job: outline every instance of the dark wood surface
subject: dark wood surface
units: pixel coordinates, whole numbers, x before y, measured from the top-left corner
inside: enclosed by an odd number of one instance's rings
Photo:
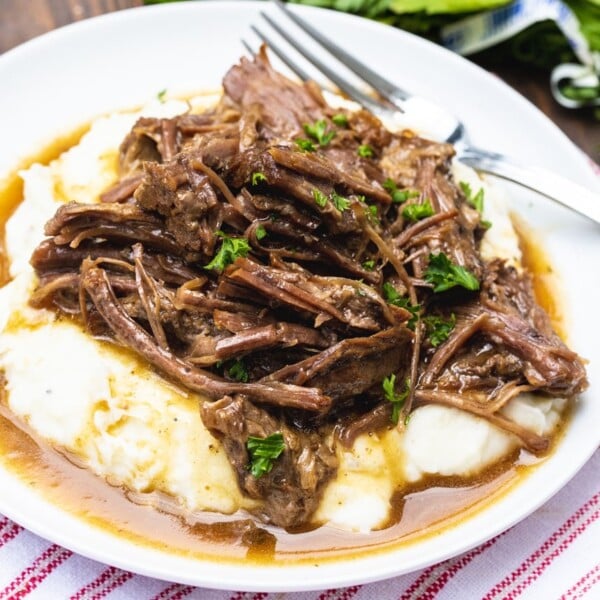
[[[25,41],[57,27],[104,13],[142,5],[142,0],[0,0],[0,53],[5,51]],[[492,70],[499,76],[525,96],[552,119],[574,142],[596,160],[600,162],[600,121],[595,120],[591,111],[574,111],[565,109],[556,104],[549,91],[547,74],[511,64],[494,65]],[[490,65],[482,64],[485,68]]]

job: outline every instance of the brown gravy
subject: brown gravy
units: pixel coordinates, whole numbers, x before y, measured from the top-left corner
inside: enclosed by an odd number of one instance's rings
[[[13,418],[0,396],[0,464],[27,485],[34,486],[44,498],[96,527],[139,544],[181,555],[229,562],[250,561],[274,564],[313,563],[387,550],[432,535],[437,535],[483,509],[523,479],[540,460],[524,451],[517,452],[483,474],[469,480],[464,478],[430,477],[393,498],[392,526],[366,534],[345,532],[330,526],[323,526],[309,531],[290,533],[266,526],[249,526],[248,515],[239,514],[228,516],[206,513],[183,518],[141,503],[145,500],[138,495],[132,502],[125,490],[111,486],[87,470],[80,468],[42,441]],[[518,229],[524,253],[524,263],[533,272],[535,291],[539,302],[549,313],[557,330],[563,334],[561,313],[551,289],[550,268],[533,236],[520,223]],[[0,185],[0,286],[8,281],[8,272],[3,240],[5,222],[22,198],[22,185],[16,173]],[[72,135],[59,140],[22,166],[22,169],[35,162],[47,163],[79,140],[87,128],[83,127]],[[146,498],[156,504],[157,496]]]

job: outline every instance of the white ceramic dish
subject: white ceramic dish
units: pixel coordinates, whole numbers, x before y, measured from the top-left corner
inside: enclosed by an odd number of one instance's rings
[[[595,340],[597,329],[594,316],[600,303],[600,238],[594,225],[519,188],[509,188],[516,210],[539,231],[562,282],[559,293],[566,307],[570,345],[589,360],[590,389],[581,400],[572,423],[558,450],[522,483],[496,503],[441,535],[388,552],[321,564],[277,567],[204,562],[139,546],[96,529],[45,501],[16,477],[0,468],[0,511],[35,532],[84,555],[147,575],[205,587],[269,591],[318,589],[381,579],[420,568],[469,549],[524,518],[568,482],[594,451],[600,440],[600,405],[598,401],[600,348]],[[217,88],[225,71],[244,51],[240,41],[264,5],[254,2],[190,2],[123,11],[63,28],[34,40],[0,57],[0,177],[48,142],[100,114],[142,104],[165,87],[173,94]],[[500,81],[464,60],[414,36],[368,21],[332,12],[302,7],[302,13],[381,72],[409,90],[442,101],[467,123],[474,143],[550,168],[596,190],[600,186],[587,159],[534,107]]]

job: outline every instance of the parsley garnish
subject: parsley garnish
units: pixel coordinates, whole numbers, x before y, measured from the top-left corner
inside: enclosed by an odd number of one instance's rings
[[[366,206],[368,210],[368,214],[369,218],[374,224],[379,224],[380,220],[378,216],[378,209],[376,205],[370,205],[366,204]]]
[[[412,305],[408,297],[401,296],[391,283],[385,282],[383,285],[383,291],[385,300],[390,304],[406,309],[411,313],[411,316],[406,325],[412,330],[414,330],[419,314],[421,307],[419,304]]]
[[[483,214],[484,204],[484,189],[480,188],[477,193],[473,196],[472,188],[468,182],[460,181],[459,185],[464,194],[469,205],[476,209],[481,215]],[[486,220],[481,220],[481,225],[487,229],[491,227],[491,222]]]
[[[267,235],[267,231],[266,230],[262,224],[260,224],[256,229],[255,233],[257,240],[261,240]]]
[[[319,189],[315,188],[312,191],[315,202],[319,207],[324,208],[329,200],[334,204],[335,208],[341,212],[345,211],[350,205],[350,200],[340,195],[333,191],[328,198],[323,192],[322,193]]]
[[[279,431],[264,438],[249,436],[246,445],[248,451],[250,455],[250,462],[248,466],[252,475],[256,478],[259,478],[272,470],[274,461],[279,457],[285,448],[283,436]]]
[[[382,183],[384,189],[391,195],[393,203],[399,204],[403,203],[407,200],[411,198],[417,197],[421,194],[419,191],[410,189],[400,190],[394,181],[389,178]]]
[[[336,209],[342,212],[348,208],[350,204],[350,200],[333,192],[331,195],[331,199]]]
[[[365,260],[362,264],[362,265],[365,270],[371,271],[373,270],[375,266],[375,261],[372,259],[368,259],[370,260]]]
[[[450,319],[446,320],[436,315],[429,316],[422,318],[425,325],[428,338],[432,346],[436,347],[448,339],[450,334],[454,328],[456,323],[456,317],[452,312]]]
[[[162,103],[164,103],[166,100],[167,89],[166,88],[161,90],[157,93],[157,99]]]
[[[322,193],[319,189],[315,188],[314,188],[312,193],[316,204],[320,207],[322,208],[326,206],[327,202],[328,199],[326,195]]]
[[[314,144],[310,140],[303,138],[296,138],[294,141],[301,150],[307,152],[312,152],[316,151],[316,148]]]
[[[401,410],[408,397],[410,389],[410,380],[406,377],[405,384],[405,389],[400,394],[396,393],[395,388],[396,375],[393,374],[383,379],[382,386],[386,400],[392,403],[392,411],[391,420],[393,424],[397,424],[399,419],[400,410]]]
[[[245,365],[243,361],[237,358],[226,370],[227,375],[233,379],[244,383],[248,382],[249,377],[248,372]]]
[[[403,204],[407,199],[418,197],[420,194],[420,192],[416,190],[405,189],[407,190],[397,190],[392,193],[392,199],[394,203],[399,204]]]
[[[407,219],[415,222],[422,219],[433,215],[434,211],[429,200],[427,199],[421,204],[412,204],[405,206],[401,214]]]
[[[348,125],[348,119],[346,115],[342,113],[334,114],[331,118],[332,122],[339,127],[347,127]]]
[[[267,177],[261,172],[254,172],[251,177],[251,183],[254,187],[255,186],[262,182],[268,182]]]
[[[363,144],[358,147],[357,152],[360,157],[366,158],[370,158],[374,156],[374,152],[371,146],[367,144]]]
[[[229,236],[221,231],[218,231],[214,234],[221,237],[223,241],[219,250],[213,258],[204,268],[208,270],[212,270],[223,271],[227,265],[231,264],[239,257],[246,257],[250,249],[248,241],[244,238],[237,238]]]
[[[317,121],[313,124],[303,124],[303,129],[308,136],[318,142],[321,147],[327,146],[336,134],[334,130],[327,131],[327,122],[323,119]]]
[[[438,254],[429,254],[429,264],[424,274],[425,280],[434,285],[433,292],[440,292],[445,291],[458,285],[472,291],[479,290],[479,283],[476,277],[469,271],[465,268],[451,262],[447,256],[442,251]]]

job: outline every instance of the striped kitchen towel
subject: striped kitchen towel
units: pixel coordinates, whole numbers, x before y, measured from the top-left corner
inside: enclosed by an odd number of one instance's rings
[[[553,498],[529,517],[509,530],[468,552],[417,572],[372,584],[313,592],[285,593],[214,591],[166,582],[138,575],[81,557],[62,547],[47,542],[0,515],[0,600],[36,599],[43,600],[98,600],[104,598],[115,600],[133,599],[138,600],[386,600],[511,600],[600,599],[600,449],[574,479]]]

